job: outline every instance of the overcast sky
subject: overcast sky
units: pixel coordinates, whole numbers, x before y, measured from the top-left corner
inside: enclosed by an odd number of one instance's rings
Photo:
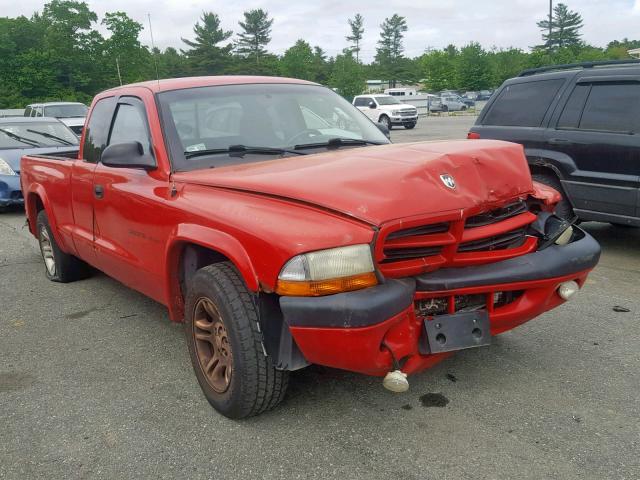
[[[479,41],[485,48],[514,46],[526,49],[541,42],[536,22],[548,14],[548,0],[371,0],[367,1],[329,0],[236,0],[221,2],[206,0],[88,0],[89,5],[101,18],[106,11],[123,11],[145,25],[141,41],[150,45],[147,15],[150,12],[156,45],[162,48],[169,46],[183,47],[180,37],[191,38],[193,25],[204,10],[218,12],[225,28],[237,32],[243,11],[254,8],[264,8],[274,19],[272,38],[269,50],[280,55],[300,37],[315,45],[319,45],[332,56],[341,51],[346,45],[345,37],[348,32],[347,19],[360,12],[365,18],[365,31],[361,56],[366,62],[374,56],[380,25],[384,18],[396,13],[406,17],[408,26],[404,44],[406,56],[418,56],[428,47],[441,48],[451,43],[460,46],[472,41]],[[583,37],[586,42],[598,46],[604,46],[612,39],[640,38],[640,0],[566,0],[569,8],[580,12],[584,20]],[[29,15],[42,9],[44,2],[32,0],[0,0],[0,16]]]

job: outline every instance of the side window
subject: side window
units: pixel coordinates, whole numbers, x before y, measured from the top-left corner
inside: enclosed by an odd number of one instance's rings
[[[562,129],[575,129],[579,127],[580,121],[587,96],[589,92],[590,86],[578,84],[574,89],[571,94],[558,121],[557,128]]]
[[[363,107],[368,106],[370,99],[365,97],[360,97],[355,100],[355,104],[353,104],[357,107]]]
[[[29,117],[31,113],[31,107],[29,106],[27,106],[24,111],[23,114],[24,117]]]
[[[542,80],[508,85],[504,87],[492,105],[483,121],[483,125],[517,126],[530,127],[539,127],[556,94],[564,83],[564,79],[554,79],[552,80]]]
[[[83,156],[85,161],[93,163],[99,162],[101,153],[106,146],[111,122],[115,105],[115,97],[108,97],[100,100],[96,103],[91,112],[85,133],[83,148]]]
[[[627,133],[640,133],[640,120],[637,115],[640,107],[640,83],[594,83],[588,96],[580,122],[579,129]]]
[[[147,125],[146,115],[142,104],[138,99],[125,100],[132,103],[119,103],[117,107],[108,143],[109,145],[136,141],[142,144],[144,154],[149,154],[151,150],[149,131]]]

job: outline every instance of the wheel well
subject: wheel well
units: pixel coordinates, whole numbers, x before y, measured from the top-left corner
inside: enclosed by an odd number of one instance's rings
[[[182,249],[178,271],[179,277],[180,290],[183,297],[186,291],[186,283],[195,273],[199,269],[212,264],[230,261],[230,259],[221,253],[197,244],[186,244]]]
[[[383,117],[385,117],[389,118],[390,117],[386,114],[384,113],[379,116],[379,121],[382,120]]]
[[[29,193],[28,199],[27,206],[28,204],[27,218],[30,223],[30,228],[35,229],[35,223],[38,215],[40,211],[44,210],[44,205],[41,198],[37,193]]]
[[[561,180],[562,176],[555,167],[547,163],[542,159],[536,158],[532,158],[528,157],[529,166],[531,174],[542,174],[551,175]]]

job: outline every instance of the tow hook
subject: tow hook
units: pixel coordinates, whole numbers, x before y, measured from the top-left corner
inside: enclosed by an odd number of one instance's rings
[[[392,360],[394,369],[386,374],[383,380],[383,385],[386,389],[395,393],[401,393],[406,392],[409,388],[409,383],[407,379],[407,374],[401,371],[399,363],[394,354],[392,349],[385,343],[383,342],[382,346],[390,353]]]

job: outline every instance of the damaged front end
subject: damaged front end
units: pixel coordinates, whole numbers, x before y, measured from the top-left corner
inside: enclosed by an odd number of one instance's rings
[[[578,227],[552,214],[548,204],[536,198],[518,198],[498,207],[440,214],[426,218],[411,218],[382,225],[374,247],[375,262],[383,280],[380,285],[362,290],[315,298],[280,296],[279,307],[296,347],[307,362],[369,374],[382,376],[392,372],[410,374],[431,366],[454,351],[489,344],[492,336],[511,329],[563,303],[583,285],[589,272],[599,261],[600,247],[594,239]]]

